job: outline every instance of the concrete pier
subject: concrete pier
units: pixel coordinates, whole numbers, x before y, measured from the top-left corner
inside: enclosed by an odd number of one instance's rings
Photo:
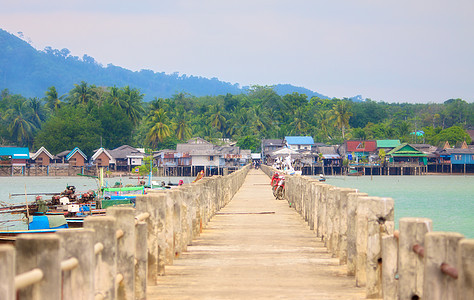
[[[201,234],[187,248],[166,270],[166,275],[159,279],[156,286],[148,286],[148,299],[319,299],[365,299],[365,289],[355,287],[353,278],[347,276],[346,266],[340,266],[338,258],[333,258],[321,241],[294,209],[290,208],[286,200],[276,200],[272,195],[268,177],[260,170],[251,170],[247,176],[243,185],[228,205],[215,214]]]

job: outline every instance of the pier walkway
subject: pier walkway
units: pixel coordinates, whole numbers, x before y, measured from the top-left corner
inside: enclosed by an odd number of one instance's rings
[[[365,299],[365,289],[355,287],[354,278],[346,276],[346,265],[340,266],[338,258],[332,258],[320,240],[293,208],[290,208],[286,200],[276,200],[272,195],[269,178],[260,170],[251,170],[245,180],[243,185],[229,204],[218,212],[211,220],[201,234],[172,265],[166,267],[166,275],[161,277],[156,286],[148,286],[147,299]]]

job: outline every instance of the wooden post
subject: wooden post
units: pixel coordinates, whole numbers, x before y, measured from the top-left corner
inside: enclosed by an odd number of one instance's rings
[[[424,265],[423,258],[414,252],[413,248],[415,245],[424,246],[425,233],[432,231],[432,220],[425,218],[400,218],[399,223],[400,236],[399,239],[399,262],[398,266],[399,276],[399,298],[404,299],[423,298],[423,285]]]
[[[474,239],[464,239],[459,242],[458,251],[458,260],[457,265],[459,273],[458,280],[458,299],[472,299],[474,294],[474,254]]]
[[[95,281],[95,265],[94,242],[94,231],[91,229],[68,229],[66,230],[58,230],[57,233],[59,235],[61,242],[61,248],[59,252],[60,260],[64,261],[71,258],[76,258],[78,261],[78,265],[75,269],[62,272],[63,292],[63,298],[80,300],[85,299],[93,299],[95,295],[94,287]]]
[[[117,243],[117,273],[123,275],[123,280],[118,284],[117,291],[117,299],[130,299],[135,297],[135,245],[136,241],[135,234],[135,209],[130,207],[111,206],[107,208],[107,215],[110,216],[115,217],[116,221],[117,231],[121,230],[123,232],[123,236],[118,238]]]
[[[60,240],[58,236],[54,234],[43,234],[41,235],[29,234],[17,236],[16,245],[16,274],[18,275],[29,271],[33,269],[38,268],[43,272],[43,277],[39,283],[24,288],[18,291],[18,299],[44,299],[52,300],[61,299],[61,273],[59,255]]]
[[[97,253],[95,257],[95,295],[101,295],[106,299],[116,299],[116,289],[115,280],[117,272],[117,246],[115,218],[108,216],[90,216],[84,219],[84,228],[94,229],[95,233],[94,238],[94,245],[102,245],[103,250]]]
[[[14,285],[15,273],[15,248],[10,245],[0,245],[0,278],[3,278],[0,281],[0,299],[11,300],[16,299],[16,294]]]
[[[452,300],[459,299],[457,293],[458,292],[456,279],[449,276],[443,273],[440,268],[441,264],[446,263],[454,267],[457,265],[458,243],[464,236],[458,233],[436,232],[430,232],[425,235],[425,261],[423,291],[423,295],[424,299],[443,300]]]

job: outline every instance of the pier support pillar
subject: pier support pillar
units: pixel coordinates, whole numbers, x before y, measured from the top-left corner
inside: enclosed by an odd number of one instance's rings
[[[116,299],[116,290],[115,279],[117,271],[117,246],[115,218],[108,216],[90,216],[84,219],[84,228],[94,229],[94,245],[102,244],[103,250],[95,254],[95,295],[101,294],[106,299]]]
[[[94,230],[90,229],[70,229],[66,230],[59,230],[57,233],[61,239],[60,260],[64,261],[71,258],[76,258],[78,261],[78,266],[72,270],[63,271],[62,276],[63,291],[67,291],[63,295],[67,294],[67,298],[73,300],[90,299],[94,298],[95,268],[94,242],[93,240]]]
[[[471,298],[474,293],[474,254],[474,239],[465,239],[459,242],[459,247],[458,262],[457,264],[459,273],[458,282],[458,299],[467,299]]]
[[[45,299],[57,300],[61,299],[61,274],[59,254],[60,241],[58,236],[54,234],[44,234],[42,235],[28,234],[17,236],[16,245],[16,274],[21,274],[32,270],[38,268],[43,272],[43,277],[39,283],[24,288],[18,291],[18,295],[19,299]]]
[[[432,231],[432,220],[425,218],[401,218],[399,221],[399,228],[400,232],[399,237],[399,260],[398,264],[399,278],[399,295],[400,299],[413,299],[415,297],[423,298],[423,285],[424,265],[423,258],[413,251],[413,247],[417,244],[424,248],[425,234]]]
[[[16,293],[14,285],[15,271],[15,248],[10,245],[0,245],[0,278],[3,278],[0,281],[0,299],[11,300],[16,299]]]
[[[464,299],[462,298],[458,298],[457,294],[458,292],[456,279],[450,277],[443,273],[440,268],[442,263],[446,263],[454,267],[457,265],[458,243],[464,236],[458,233],[438,232],[430,232],[425,235],[425,259],[423,293],[424,299],[443,300],[447,300]]]

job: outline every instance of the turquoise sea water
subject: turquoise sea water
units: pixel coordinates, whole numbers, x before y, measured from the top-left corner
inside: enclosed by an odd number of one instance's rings
[[[433,231],[443,231],[458,232],[463,234],[468,238],[474,238],[474,176],[372,176],[349,177],[345,176],[328,176],[326,182],[328,184],[339,187],[348,187],[358,189],[362,192],[366,192],[371,196],[390,197],[394,199],[395,203],[395,216],[396,226],[398,229],[398,219],[404,217],[425,217],[433,220]]]
[[[89,190],[98,190],[98,185],[97,180],[92,178],[75,176],[71,177],[66,177],[40,176],[36,177],[32,176],[24,176],[20,177],[0,177],[0,207],[10,204],[23,204],[27,201],[30,203],[35,200],[35,196],[29,196],[25,199],[24,193],[49,193],[47,192],[58,193],[64,191],[67,185],[72,185],[76,187],[76,193],[85,192]],[[13,230],[26,229],[26,223],[22,222],[4,222],[7,220],[18,220],[24,216],[20,214],[13,215],[9,214],[0,214],[0,230]],[[116,182],[120,182],[124,185],[129,184],[138,184],[138,178],[120,177],[105,178],[106,186],[113,186]],[[158,182],[165,181],[165,183],[172,182],[176,185],[181,178],[186,183],[191,182],[195,178],[187,177],[153,177],[153,180]],[[24,195],[14,197],[10,197],[10,194],[20,193]],[[48,199],[52,196],[45,196],[44,199]],[[144,182],[148,183],[147,177]]]

